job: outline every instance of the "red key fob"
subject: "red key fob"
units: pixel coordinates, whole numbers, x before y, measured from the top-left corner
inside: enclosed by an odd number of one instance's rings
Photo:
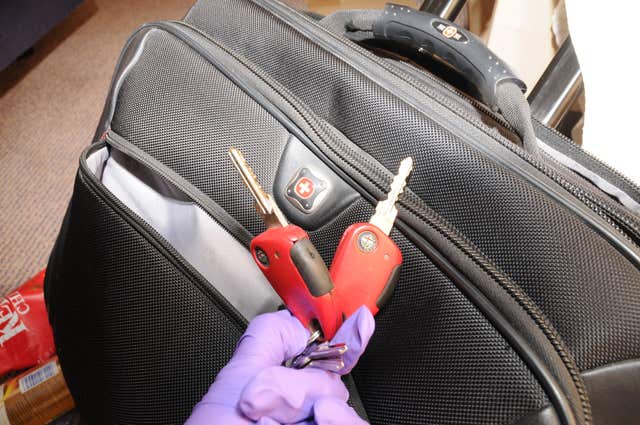
[[[297,318],[308,328],[312,330],[321,329],[324,339],[329,340],[335,335],[339,324],[335,309],[333,293],[334,286],[329,273],[323,260],[311,242],[306,232],[298,226],[290,225],[270,228],[253,239],[250,248],[255,261],[293,315]]]
[[[335,286],[333,293],[338,311],[341,316],[340,323],[348,317],[363,305],[367,306],[373,315],[377,314],[380,308],[390,299],[398,279],[402,260],[401,252],[394,242],[382,231],[375,225],[368,223],[356,223],[347,228],[339,244],[330,268],[330,274]]]

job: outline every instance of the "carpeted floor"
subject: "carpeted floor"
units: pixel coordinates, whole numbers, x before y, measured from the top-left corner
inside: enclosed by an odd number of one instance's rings
[[[35,45],[33,54],[19,60],[0,73],[0,295],[13,288],[46,266],[47,259],[62,219],[71,192],[79,154],[90,141],[100,114],[113,70],[121,49],[129,35],[142,23],[160,19],[180,19],[195,0],[87,0],[68,17]]]

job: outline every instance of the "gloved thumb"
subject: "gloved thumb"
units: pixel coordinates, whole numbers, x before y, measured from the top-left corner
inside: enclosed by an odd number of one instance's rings
[[[313,413],[314,415],[314,423],[317,425],[367,425],[367,422],[360,418],[353,408],[344,401],[337,398],[329,397],[323,397],[325,398],[318,399],[314,405]]]
[[[263,417],[268,417],[285,424],[297,423],[311,416],[314,403],[319,398],[330,397],[340,400],[347,401],[349,394],[338,374],[318,369],[309,368],[298,370],[277,366],[265,369],[249,382],[243,391],[238,406],[241,412],[250,419],[257,420]]]
[[[364,352],[375,329],[375,322],[373,316],[366,306],[362,306],[347,319],[342,325],[332,340],[332,343],[346,343],[348,347],[347,351],[343,356],[344,366],[339,374],[346,375],[353,369]]]
[[[256,425],[281,425],[280,423],[268,417],[261,417],[256,423]]]
[[[259,315],[251,321],[247,329],[238,343],[232,362],[240,363],[243,367],[257,371],[270,366],[280,365],[284,360],[297,354],[304,348],[309,337],[309,332],[289,311],[283,310],[278,312]]]

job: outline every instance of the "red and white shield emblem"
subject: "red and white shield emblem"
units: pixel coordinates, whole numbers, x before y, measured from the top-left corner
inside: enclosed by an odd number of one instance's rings
[[[306,177],[301,177],[296,183],[295,187],[295,191],[296,195],[303,199],[309,199],[313,194],[315,190],[313,181]]]
[[[298,209],[305,213],[310,213],[318,203],[322,201],[326,195],[327,183],[314,174],[307,168],[301,168],[296,173],[294,177],[288,183],[285,193],[288,200]]]

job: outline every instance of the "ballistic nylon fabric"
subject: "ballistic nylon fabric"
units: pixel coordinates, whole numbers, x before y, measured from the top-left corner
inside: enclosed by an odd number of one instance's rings
[[[491,162],[432,122],[251,4],[243,0],[200,2],[187,18],[261,66],[317,113],[391,170],[404,156],[412,155],[417,164],[410,188],[466,235],[518,282],[551,318],[583,369],[639,355],[638,273],[617,252],[574,217],[520,179]],[[53,317],[64,365],[71,370],[70,387],[93,422],[140,423],[143,419],[166,423],[180,423],[227,360],[243,326],[222,309],[210,293],[197,289],[197,284],[81,185],[77,187],[66,236],[59,249],[66,254],[57,272],[52,304],[63,305]],[[406,258],[401,278],[390,304],[378,317],[378,333],[353,377],[372,424],[439,423],[507,424],[548,404],[542,389],[514,351],[454,285],[400,234],[393,233]],[[111,128],[182,175],[221,205],[254,234],[265,229],[225,152],[230,145],[242,148],[266,187],[270,187],[288,133],[265,111],[194,52],[170,36],[155,30],[148,38],[143,53],[124,82]],[[360,200],[332,222],[310,236],[328,261],[346,225],[369,218],[373,208]],[[153,388],[142,400],[143,387]],[[87,341],[73,338],[90,334]],[[97,359],[85,367],[86,359]]]
[[[67,225],[52,257],[51,277],[47,274],[47,302],[55,308],[50,311],[59,355],[68,385],[86,424],[182,424],[213,381],[217,373],[228,361],[244,328],[244,323],[237,313],[229,312],[210,290],[199,289],[193,279],[126,221],[93,193],[81,179],[77,179]]]
[[[586,370],[612,362],[640,357],[640,276],[637,269],[615,249],[574,215],[525,181],[487,158],[453,135],[323,49],[248,0],[202,0],[196,4],[185,19],[260,67],[318,114],[389,169],[394,169],[402,158],[411,155],[416,165],[409,186],[437,212],[457,228],[519,285],[549,318],[571,351],[580,369]]]
[[[511,424],[521,417],[548,404],[548,400],[534,377],[509,345],[464,296],[415,246],[394,229],[391,235],[403,252],[403,265],[399,281],[391,301],[376,317],[376,333],[353,375],[361,399],[372,424],[398,425],[419,424]],[[361,199],[322,229],[309,235],[322,255],[330,257],[344,230],[349,224],[368,220],[375,209]]]
[[[196,283],[173,266],[163,254],[96,196],[79,180],[76,186],[65,242],[56,256],[63,259],[62,266],[53,264],[57,276],[49,300],[59,307],[53,317],[60,354],[70,387],[88,423],[170,423],[181,423],[205,391],[217,372],[228,361],[244,324],[222,308],[213,293],[198,289]],[[548,404],[544,393],[530,372],[506,342],[462,294],[410,243],[397,232],[392,235],[404,252],[405,266],[391,303],[378,317],[376,335],[354,375],[363,406],[355,400],[354,405],[360,412],[364,406],[372,424],[454,423],[507,424]],[[336,221],[310,235],[325,253],[329,245],[334,245],[346,226],[369,217],[374,208],[360,200],[338,217]]]
[[[357,369],[353,373],[362,399],[372,423],[400,425],[413,424],[511,424],[521,417],[548,404],[546,397],[520,359],[499,334],[459,291],[405,239],[398,237],[396,241],[403,252],[403,267],[398,286],[391,302],[377,317],[377,330]]]

